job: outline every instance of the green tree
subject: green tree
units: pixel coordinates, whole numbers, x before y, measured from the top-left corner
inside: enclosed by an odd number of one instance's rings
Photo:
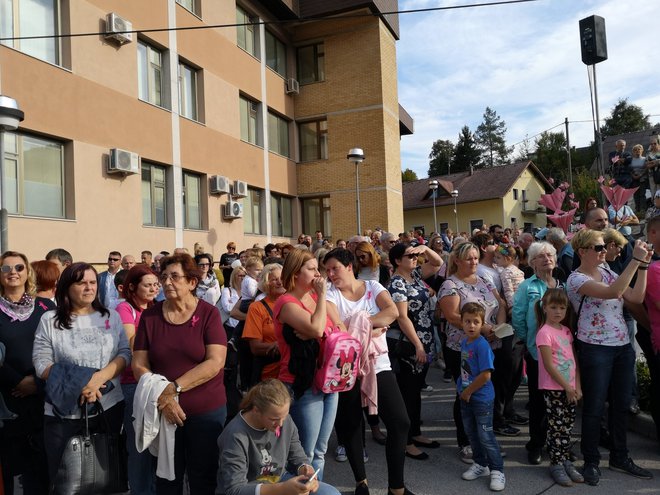
[[[418,180],[417,174],[412,170],[408,168],[406,168],[402,173],[402,182],[410,182]]]
[[[428,155],[430,160],[429,165],[428,176],[430,177],[444,175],[448,173],[449,164],[451,162],[455,147],[453,143],[449,140],[437,140],[433,143],[431,153]]]
[[[545,131],[535,140],[534,162],[536,165],[546,177],[552,177],[559,180],[568,180],[568,171],[566,147],[566,141],[563,132],[553,132]]]
[[[506,124],[496,112],[487,106],[483,116],[483,121],[477,128],[475,135],[476,142],[482,153],[480,165],[483,167],[490,167],[502,165],[509,161],[509,156],[514,148],[506,147]]]
[[[586,201],[588,197],[600,198],[600,190],[599,185],[595,177],[586,169],[580,169],[575,173],[573,175],[573,183],[569,192],[572,192],[575,196],[575,201],[578,201],[580,205],[579,211],[583,212],[586,205]]]
[[[601,134],[604,136],[611,136],[648,129],[652,126],[649,119],[649,115],[645,115],[641,107],[633,104],[628,103],[628,99],[621,98],[614,106],[609,117],[605,118],[604,124],[601,128]]]
[[[526,134],[524,139],[520,145],[518,149],[514,158],[514,162],[525,161],[532,159],[533,150],[532,145],[529,138],[527,134]]]
[[[477,168],[481,154],[477,146],[474,136],[466,124],[460,131],[453,158],[452,169],[453,172],[459,172],[468,171],[471,165],[472,166]]]

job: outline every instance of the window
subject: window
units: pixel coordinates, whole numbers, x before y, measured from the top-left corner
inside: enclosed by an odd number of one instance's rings
[[[320,230],[328,237],[332,236],[330,201],[330,197],[322,197],[318,198],[302,199],[303,225],[303,232],[313,232]]]
[[[37,36],[48,36],[43,38],[34,39],[6,40],[1,43],[42,60],[55,64],[60,64],[60,51],[59,38],[47,37],[60,34],[58,29],[59,21],[58,0],[0,0],[0,38],[11,38]]]
[[[249,188],[247,197],[243,199],[244,211],[243,209],[244,219],[244,233],[251,234],[262,234],[261,217],[261,204],[263,192],[259,190]]]
[[[289,122],[286,120],[274,114],[270,113],[268,115],[268,127],[269,147],[269,151],[271,151],[287,157],[289,156]]]
[[[35,137],[7,132],[4,136],[5,151],[4,164],[3,191],[6,207],[9,213],[28,216],[35,216],[57,218],[65,218],[65,189],[63,155],[63,144]]]
[[[138,72],[139,98],[144,101],[163,107],[165,106],[163,95],[163,74],[164,70],[163,61],[163,55],[161,51],[142,41],[138,41]]]
[[[271,223],[272,235],[286,237],[292,237],[293,233],[292,226],[292,199],[288,197],[271,194]]]
[[[441,233],[446,233],[447,229],[449,228],[449,226],[447,222],[441,222],[439,226],[440,232]],[[456,234],[458,234],[457,232]]]
[[[164,227],[168,225],[167,212],[167,175],[165,167],[142,162],[141,168],[142,178],[142,193],[143,223],[144,225]]]
[[[240,96],[240,112],[241,140],[258,145],[262,145],[262,140],[259,133],[260,128],[259,124],[260,118],[259,103]]]
[[[259,54],[258,49],[258,19],[248,15],[248,13],[241,8],[237,6],[236,10],[237,16],[237,42],[238,46],[253,56],[258,58]]]
[[[298,79],[301,85],[325,80],[324,57],[324,47],[323,43],[297,48],[298,74]]]
[[[197,77],[197,70],[185,64],[180,62],[178,75],[179,81],[179,114],[192,120],[198,120]]]
[[[518,200],[518,189],[515,189],[514,187],[513,192],[513,198],[514,200]]]
[[[188,172],[183,172],[183,197],[184,219],[184,228],[191,229],[202,229],[202,206],[201,202],[202,194],[201,188],[202,182],[202,178],[200,175]]]
[[[286,45],[267,30],[265,35],[266,47],[266,65],[282,76],[282,77],[286,77]]]
[[[199,15],[199,11],[198,0],[176,0],[176,4],[177,3],[187,10],[196,15]]]
[[[522,201],[523,203],[527,202],[527,192],[526,190],[522,190]]]
[[[299,123],[300,144],[300,157],[301,161],[309,161],[329,158],[328,157],[327,134],[327,120],[322,120],[318,121]]]
[[[481,229],[484,224],[483,219],[480,219],[476,220],[470,220],[470,226],[469,235],[476,229]]]

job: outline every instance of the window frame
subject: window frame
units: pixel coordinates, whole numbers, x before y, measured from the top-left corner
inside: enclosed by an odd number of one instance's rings
[[[312,84],[325,81],[325,49],[323,41],[298,47],[296,50],[297,79],[300,85]],[[301,59],[301,52],[311,48],[312,50],[311,58],[310,60],[312,64],[311,71],[311,78],[303,77],[303,73]]]
[[[203,185],[205,182],[205,175],[193,171],[183,170],[182,173],[182,198],[184,229],[193,230],[205,230],[204,213],[204,194]],[[193,178],[198,181],[196,191],[198,199],[198,225],[192,225],[190,221],[191,212],[188,203],[187,198],[191,196],[188,180]]]
[[[152,227],[170,227],[170,212],[168,211],[169,197],[169,192],[171,187],[169,178],[168,167],[156,163],[146,162],[143,160],[141,164],[141,198],[143,211],[142,214],[142,222],[143,226]],[[145,199],[144,195],[145,175],[147,172],[149,175],[149,210],[151,220],[149,223],[145,222],[145,214],[144,207]],[[164,219],[162,224],[157,222],[158,213],[157,212],[157,207],[155,203],[155,192],[162,189],[163,203],[162,207]],[[153,169],[162,170],[163,181],[154,181],[153,176]]]
[[[513,188],[513,199],[517,201],[519,198],[519,192],[517,188]]]
[[[265,190],[248,187],[248,193],[246,197],[242,199],[243,203],[243,233],[250,235],[263,235],[264,231],[263,219]]]
[[[2,24],[0,24],[0,37],[13,38],[17,38],[27,36],[38,36],[51,35],[52,37],[38,39],[24,40],[19,39],[7,40],[0,43],[35,58],[57,66],[62,66],[62,59],[63,59],[61,38],[57,37],[62,33],[62,9],[61,0],[52,0],[53,29],[53,33],[46,33],[40,30],[33,33],[23,34],[21,28],[20,4],[22,0],[8,0],[11,4],[11,20],[7,24],[12,32],[2,33]],[[30,45],[44,44],[52,42],[52,46],[45,47],[47,51],[52,51],[54,59],[40,56],[34,49],[30,49]],[[30,14],[23,14],[31,18]]]
[[[328,159],[328,131],[327,118],[301,122],[298,123],[298,127],[300,162],[308,162]],[[302,127],[310,124],[315,124],[316,148],[315,158],[305,157],[304,148]],[[324,122],[326,126],[322,126]]]
[[[166,50],[161,48],[146,40],[139,38],[137,47],[138,67],[138,99],[145,102],[162,108],[169,109],[169,99],[167,96],[167,86],[166,81],[168,77],[168,72]],[[156,66],[159,76],[159,80],[158,85],[155,80],[154,73],[155,68],[151,58],[152,53],[157,53],[160,59],[160,64]],[[147,95],[143,95],[143,83],[145,77]],[[146,55],[143,61],[142,57],[143,53]],[[141,52],[143,46],[145,51]],[[143,69],[146,73],[142,74]]]
[[[258,17],[252,15],[239,5],[236,5],[236,25],[237,36],[236,43],[239,48],[253,57],[260,60],[260,55],[259,48],[260,46]],[[251,47],[248,41],[251,41]]]
[[[293,202],[294,198],[276,193],[271,193],[271,232],[273,236],[282,237],[293,237]],[[285,203],[288,203],[288,214],[286,210]]]
[[[177,4],[187,11],[196,16],[201,18],[200,5],[199,0],[175,0]]]
[[[285,79],[287,78],[287,60],[288,56],[287,51],[287,45],[282,41],[273,33],[269,30],[265,30],[265,47],[266,55],[265,53],[266,66]],[[269,42],[272,38],[272,48],[269,51]],[[277,49],[281,49],[283,60],[280,60],[280,50]],[[274,63],[270,61],[274,59]],[[274,53],[270,53],[274,50]]]
[[[268,144],[269,152],[272,152],[288,158],[290,157],[290,121],[275,112],[268,111],[268,124],[267,128],[268,132]],[[285,132],[285,136],[281,135]],[[285,149],[281,148],[285,145]]]
[[[195,67],[179,57],[177,72],[178,80],[179,102],[179,115],[183,117],[196,122],[200,122],[200,115],[199,106],[200,102],[199,91],[200,87],[199,80],[201,70]],[[191,75],[191,83],[192,100],[189,104],[192,110],[190,115],[184,113],[188,109],[183,106],[187,102],[186,93],[184,87],[186,79],[183,76],[182,71],[188,71]]]
[[[302,220],[303,232],[314,232],[317,230],[321,230],[327,238],[332,238],[332,217],[330,200],[330,196],[316,196],[314,197],[300,198],[301,204]],[[319,207],[317,216],[318,224],[314,225],[310,224],[310,219],[307,212],[306,203],[311,201],[319,201]]]
[[[243,141],[263,148],[263,141],[261,119],[262,121],[261,103],[242,94],[239,97],[240,139]],[[244,126],[248,133],[247,137],[243,135]],[[246,106],[244,111],[243,107],[244,101]],[[254,135],[252,137],[252,129]]]

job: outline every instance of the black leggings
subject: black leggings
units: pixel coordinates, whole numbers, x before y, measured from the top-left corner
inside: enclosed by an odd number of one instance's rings
[[[458,394],[456,394],[453,410],[453,417],[456,428],[457,443],[460,449],[471,444],[470,443],[463,426],[460,401]],[[443,352],[446,366],[451,374],[455,384],[456,384],[460,375],[461,357],[461,353],[444,346]]]
[[[387,439],[385,451],[388,470],[388,487],[392,489],[404,488],[404,468],[406,440],[410,424],[403,399],[399,391],[394,373],[388,369],[377,374],[378,400],[378,414],[383,421],[387,430]],[[346,454],[357,482],[367,479],[363,457],[363,444],[360,432],[363,426],[360,385],[359,379],[353,389],[347,392],[340,392],[337,415],[335,426],[339,442],[346,447]]]

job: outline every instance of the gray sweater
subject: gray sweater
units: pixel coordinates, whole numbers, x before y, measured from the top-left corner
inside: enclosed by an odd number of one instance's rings
[[[218,439],[219,457],[218,481],[216,495],[255,495],[258,484],[269,483],[278,483],[286,470],[294,474],[302,464],[309,463],[300,443],[297,429],[291,417],[287,416],[281,428],[279,438],[273,431],[253,429],[239,413],[227,426]]]
[[[43,314],[36,332],[33,350],[33,362],[37,376],[41,377],[46,369],[51,365],[58,362],[67,362],[81,366],[100,369],[106,366],[116,357],[122,357],[128,366],[131,360],[131,350],[120,317],[116,311],[110,310],[109,316],[103,316],[98,312],[88,315],[77,315],[72,318],[72,329],[59,329],[54,326],[55,311],[51,310]],[[112,381],[114,389],[106,393],[100,401],[105,411],[122,400],[123,396],[119,381],[119,377],[115,377]],[[45,403],[44,414],[54,416],[51,404]]]

